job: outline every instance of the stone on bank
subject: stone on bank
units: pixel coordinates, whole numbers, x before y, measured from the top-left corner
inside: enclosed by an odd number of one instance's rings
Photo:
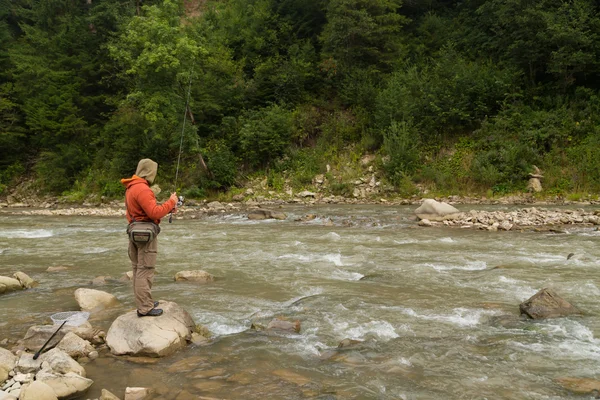
[[[125,355],[159,357],[168,356],[186,345],[191,339],[196,326],[190,315],[184,309],[174,302],[161,301],[159,307],[165,311],[160,317],[138,317],[135,309],[120,316],[113,322],[107,334],[106,342],[112,353],[116,355]]]
[[[460,215],[460,211],[454,207],[448,204],[443,202],[439,202],[433,199],[425,199],[421,205],[421,206],[416,209],[415,213],[420,220],[426,219],[430,221],[439,221],[456,219]]]

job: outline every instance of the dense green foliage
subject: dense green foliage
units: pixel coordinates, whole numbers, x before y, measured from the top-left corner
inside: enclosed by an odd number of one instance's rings
[[[535,164],[545,172],[544,187],[554,194],[600,190],[600,4],[591,0],[468,0],[464,1],[364,0],[165,0],[132,1],[100,0],[0,0],[0,193],[24,177],[33,177],[40,190],[58,194],[73,191],[110,196],[123,194],[118,178],[131,175],[139,158],[151,157],[160,163],[162,186],[173,186],[177,162],[181,156],[178,187],[194,197],[234,187],[256,172],[267,176],[267,186],[282,191],[286,185],[309,186],[315,174],[327,173],[334,193],[352,195],[344,177],[354,178],[361,154],[375,153],[379,170],[400,195],[413,195],[417,183],[441,192],[491,191],[496,194],[523,190]]]

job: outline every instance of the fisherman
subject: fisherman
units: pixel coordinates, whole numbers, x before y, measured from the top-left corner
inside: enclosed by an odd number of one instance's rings
[[[157,237],[160,231],[160,219],[164,217],[170,212],[176,212],[178,198],[176,193],[172,193],[169,199],[161,205],[157,204],[155,195],[149,186],[154,182],[159,164],[150,159],[143,159],[139,161],[135,175],[128,179],[122,179],[121,183],[126,187],[125,201],[126,211],[126,217],[129,224],[127,231],[129,238],[128,254],[132,263],[133,273],[133,286],[138,316],[159,316],[163,313],[162,309],[156,308],[159,304],[153,300],[151,292],[155,270],[158,246]]]

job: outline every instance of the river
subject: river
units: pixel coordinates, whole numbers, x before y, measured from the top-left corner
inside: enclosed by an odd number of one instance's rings
[[[419,228],[411,217],[414,207],[390,206],[324,206],[284,207],[288,220],[250,221],[241,215],[222,215],[162,223],[154,297],[177,302],[215,335],[211,346],[191,346],[154,364],[140,364],[105,354],[84,366],[95,384],[83,398],[98,398],[103,387],[122,397],[126,386],[149,386],[159,388],[158,398],[173,399],[183,389],[194,395],[230,399],[581,399],[558,385],[557,377],[595,377],[600,371],[600,318],[598,314],[600,233],[584,226],[567,229],[565,234],[530,232],[492,232],[455,228]],[[103,274],[118,278],[129,270],[124,220],[119,218],[22,216],[0,213],[0,276],[22,271],[40,283],[35,289],[0,296],[0,338],[21,339],[30,325],[48,323],[50,314],[78,309],[72,293],[79,287],[91,287],[90,280]],[[534,321],[519,319],[519,304],[544,287],[551,287],[585,312],[584,316]],[[277,315],[302,322],[300,334],[269,335],[248,330],[253,322],[265,325]],[[112,282],[97,289],[112,293],[121,301],[120,314],[135,307],[130,283]],[[200,268],[218,277],[214,283],[200,285],[173,282],[175,272]],[[347,338],[364,341],[348,349],[334,351],[340,341]],[[91,319],[92,324],[107,330],[113,317]],[[50,273],[45,271],[50,266],[68,266],[69,271]],[[318,218],[307,222],[294,221],[307,214],[316,214]],[[188,359],[189,368],[181,367],[183,359]]]

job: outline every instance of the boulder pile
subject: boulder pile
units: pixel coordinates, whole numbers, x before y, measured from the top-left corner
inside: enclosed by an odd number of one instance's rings
[[[464,228],[472,228],[491,231],[506,230],[504,231],[542,226],[558,226],[580,224],[596,226],[600,224],[600,216],[598,211],[578,209],[574,210],[554,210],[533,207],[512,211],[489,211],[473,210],[466,212],[450,213],[443,203],[439,203],[434,200],[428,199],[414,212],[420,220],[419,225],[424,226],[454,226]]]
[[[14,291],[28,289],[34,287],[37,283],[26,274],[22,272],[16,272],[12,277],[0,276],[0,294],[6,293]]]

